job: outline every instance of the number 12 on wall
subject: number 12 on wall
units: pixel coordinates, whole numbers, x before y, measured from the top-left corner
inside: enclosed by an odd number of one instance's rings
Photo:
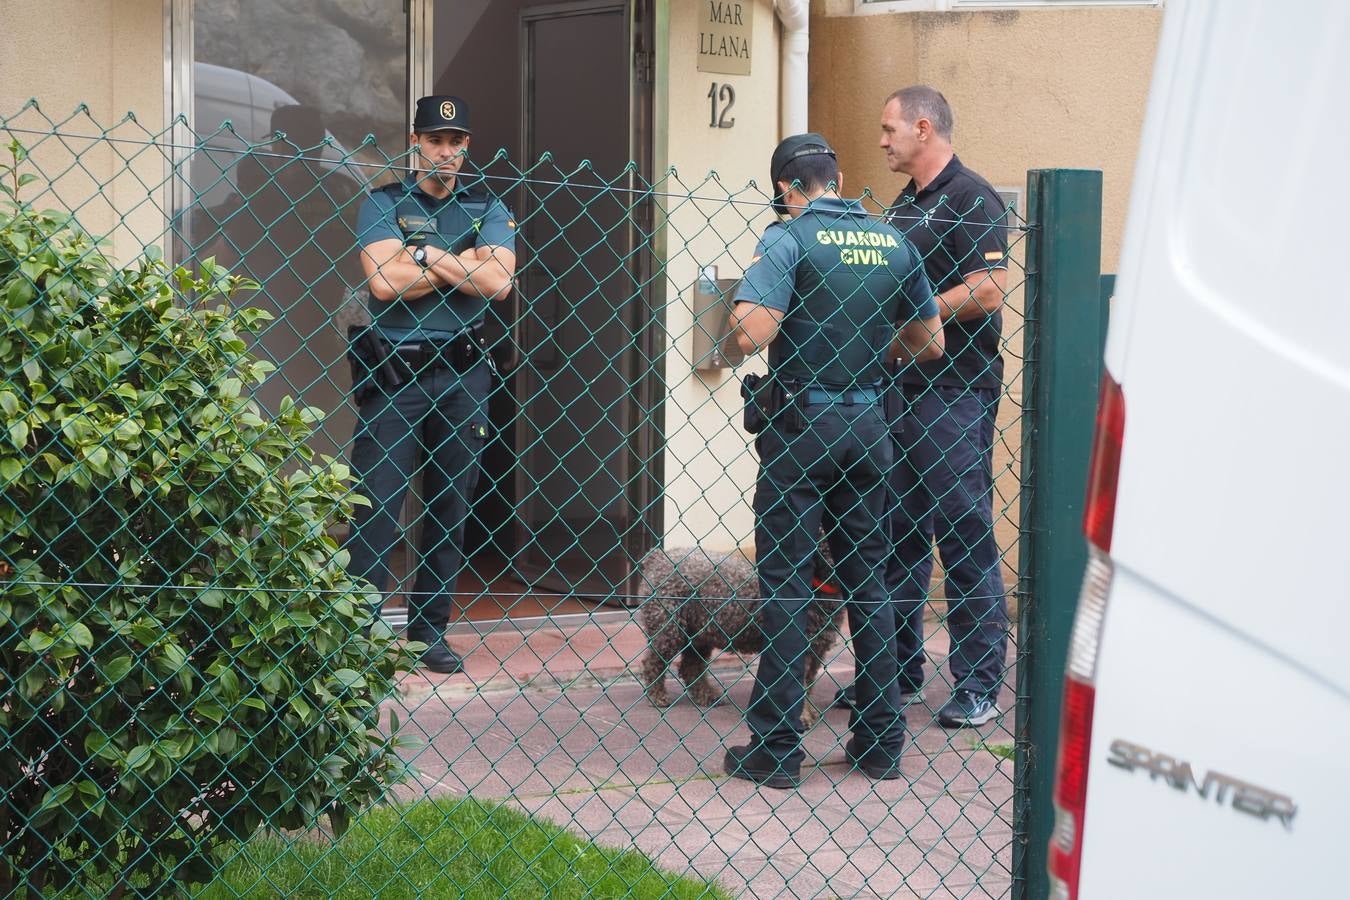
[[[735,123],[735,118],[728,115],[735,102],[735,91],[733,86],[725,83],[720,84],[713,82],[707,95],[710,101],[710,127],[725,128],[733,128]],[[722,105],[719,116],[719,101]]]

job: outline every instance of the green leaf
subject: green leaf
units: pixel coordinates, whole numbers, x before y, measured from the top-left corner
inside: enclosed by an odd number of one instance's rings
[[[42,653],[49,649],[55,642],[55,639],[50,635],[40,630],[35,630],[28,638],[20,642],[19,646],[21,650],[26,650],[33,653]]]
[[[164,659],[170,668],[171,672],[179,669],[187,663],[187,654],[176,642],[166,642],[161,648]]]
[[[216,752],[225,755],[233,753],[238,747],[238,733],[235,729],[229,728],[221,728],[211,736],[216,739]]]
[[[232,702],[239,696],[239,680],[236,674],[230,668],[224,668],[220,673],[217,680],[220,687],[220,695],[225,699]]]
[[[263,689],[268,693],[274,695],[280,693],[285,682],[284,674],[280,668],[271,668],[261,678],[260,683]]]
[[[152,755],[153,747],[149,744],[138,744],[128,755],[126,761],[126,765],[129,770],[139,770],[149,765],[152,761]]]
[[[19,413],[20,405],[18,399],[11,391],[0,391],[0,408],[7,416],[15,416]]]
[[[103,791],[96,782],[88,779],[84,779],[76,783],[77,791],[85,798],[97,798],[103,796]]]
[[[67,633],[70,639],[78,646],[87,649],[92,648],[94,643],[94,637],[90,629],[82,623],[77,622],[68,629]]]
[[[112,763],[118,763],[123,754],[107,735],[96,731],[88,734],[85,739],[85,747],[86,753]]]
[[[350,668],[342,668],[333,673],[333,679],[340,683],[345,688],[365,687],[367,684],[365,677],[358,671]]]
[[[224,708],[214,702],[204,701],[196,704],[193,708],[194,712],[206,719],[218,723],[223,722],[226,716]]]
[[[123,680],[130,672],[134,664],[133,657],[129,655],[124,655],[115,658],[102,666],[103,677],[111,684],[115,684]]]
[[[104,446],[99,446],[87,455],[86,460],[90,467],[103,476],[110,474],[108,462],[108,451]]]
[[[240,379],[231,377],[221,380],[217,386],[217,395],[223,399],[230,399],[237,398],[240,394],[242,390],[242,383]]]
[[[24,420],[18,420],[11,424],[8,431],[9,438],[12,444],[18,449],[23,450],[28,438],[30,431],[28,423]]]
[[[36,811],[38,812],[63,806],[71,799],[75,792],[75,784],[67,783],[47,791]]]
[[[16,278],[10,284],[6,296],[6,305],[11,309],[18,310],[26,307],[36,298],[36,291],[34,285],[25,278]]]
[[[298,697],[294,697],[289,701],[289,705],[299,718],[302,724],[308,725],[312,723],[315,717],[312,707],[302,699]]]

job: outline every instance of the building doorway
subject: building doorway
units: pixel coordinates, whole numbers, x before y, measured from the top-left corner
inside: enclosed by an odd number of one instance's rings
[[[652,347],[657,335],[648,293],[650,200],[638,202],[651,160],[650,85],[642,61],[651,40],[650,4],[644,0],[498,0],[440,1],[428,16],[432,40],[412,42],[415,54],[429,43],[431,66],[413,64],[412,72],[429,71],[429,92],[463,96],[473,109],[473,156],[492,189],[504,197],[520,221],[518,253],[519,291],[489,328],[504,381],[491,406],[496,438],[486,452],[467,545],[486,591],[494,567],[524,593],[544,591],[590,602],[621,601],[631,594],[633,564],[660,534],[657,429]],[[529,615],[539,607],[532,604],[517,611]]]
[[[356,21],[330,0],[313,0],[278,11],[267,4],[234,6],[201,0],[192,6],[191,40],[173,44],[173,69],[192,73],[174,88],[174,112],[185,112],[207,147],[189,162],[191,184],[179,212],[180,259],[214,255],[261,286],[240,302],[267,307],[275,318],[254,349],[279,367],[258,396],[274,412],[285,394],[330,412],[315,440],[318,452],[345,453],[354,420],[345,365],[345,311],[363,308],[352,238],[355,215],[367,187],[395,176],[380,165],[405,150],[412,99],[426,93],[455,93],[469,102],[473,124],[473,161],[520,219],[519,290],[487,323],[503,378],[491,405],[495,436],[487,449],[467,540],[470,564],[459,589],[475,619],[569,611],[631,595],[633,564],[661,533],[659,419],[664,390],[652,365],[659,334],[649,295],[651,199],[639,191],[650,177],[652,0],[415,0]],[[410,569],[416,540],[409,540],[395,569]],[[297,151],[328,139],[320,160]],[[418,501],[414,491],[404,521],[414,520]],[[349,153],[374,133],[378,146]]]

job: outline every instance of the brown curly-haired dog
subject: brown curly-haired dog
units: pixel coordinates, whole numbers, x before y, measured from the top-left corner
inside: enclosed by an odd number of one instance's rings
[[[656,549],[643,558],[641,569],[645,594],[636,616],[650,642],[639,675],[650,703],[661,708],[674,702],[665,685],[665,672],[679,655],[678,673],[692,702],[702,707],[716,703],[723,693],[707,676],[710,657],[715,650],[728,649],[743,653],[761,653],[767,641],[759,611],[763,603],[754,564],[738,551],[711,554],[700,548]],[[810,689],[838,639],[844,605],[838,590],[831,586],[833,571],[827,548],[822,544],[815,571],[816,600],[810,606],[807,624],[808,656],[804,678],[808,699],[802,714],[803,725],[808,728],[818,720],[820,712],[810,700]]]

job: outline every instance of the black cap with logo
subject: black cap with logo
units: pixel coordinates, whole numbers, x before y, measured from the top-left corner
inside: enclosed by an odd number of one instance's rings
[[[776,148],[771,158],[770,181],[772,193],[776,196],[778,192],[777,183],[782,179],[783,171],[792,161],[805,156],[824,154],[837,159],[836,153],[821,135],[814,133],[804,133],[786,137]],[[776,198],[772,207],[779,213],[785,212],[785,208]]]
[[[413,122],[412,131],[417,134],[447,130],[456,130],[470,135],[471,131],[467,104],[460,98],[449,95],[433,95],[420,98],[417,102]]]

